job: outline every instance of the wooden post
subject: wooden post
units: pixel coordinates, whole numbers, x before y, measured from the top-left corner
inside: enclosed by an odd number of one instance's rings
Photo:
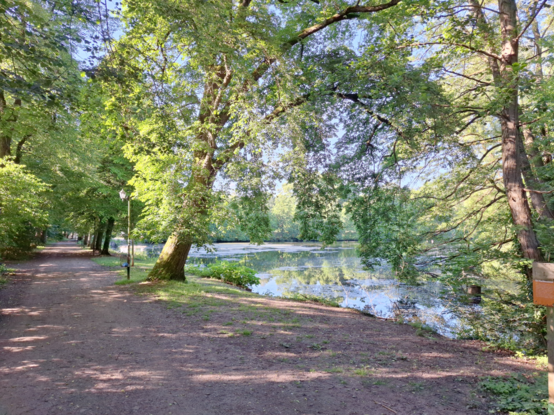
[[[548,365],[548,383],[549,403],[548,414],[550,414],[554,408],[554,307],[547,307],[547,343]]]
[[[542,305],[547,307],[547,342],[548,364],[548,370],[549,414],[554,406],[554,306],[554,264],[550,263],[533,262],[533,300],[535,304]]]

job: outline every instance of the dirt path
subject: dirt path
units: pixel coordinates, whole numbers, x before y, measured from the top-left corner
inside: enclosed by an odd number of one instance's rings
[[[154,300],[151,295],[136,295],[131,288],[112,285],[118,276],[91,261],[87,254],[71,243],[60,243],[45,249],[36,259],[18,266],[17,276],[0,294],[0,414],[188,414],[192,415],[215,414],[394,414],[419,415],[487,413],[487,409],[473,393],[478,376],[533,370],[530,365],[505,356],[480,352],[480,344],[417,336],[415,328],[368,318],[352,311],[311,304],[249,296],[249,306],[270,308],[298,316],[287,330],[272,328],[266,335],[260,327],[260,335],[232,335],[222,330],[230,316],[221,315],[208,322],[185,311],[168,310],[167,303]],[[296,343],[282,341],[295,335]]]

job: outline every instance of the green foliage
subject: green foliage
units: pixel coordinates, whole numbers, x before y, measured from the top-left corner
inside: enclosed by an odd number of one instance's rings
[[[265,242],[281,242],[300,241],[300,225],[294,220],[297,208],[297,202],[293,192],[293,184],[285,183],[280,191],[266,203],[269,209],[267,213],[252,205],[257,201],[250,202],[250,210],[254,213],[250,216],[245,214],[248,210],[244,207],[239,206],[239,201],[234,202],[234,208],[236,215],[240,220],[238,224],[233,221],[226,222],[223,227],[212,225],[211,229],[214,241],[219,242],[249,241],[254,242],[253,238],[248,236],[258,229],[258,237],[262,237]],[[357,236],[355,226],[344,209],[340,212],[341,230],[336,236],[337,240],[355,240]],[[271,232],[267,233],[267,218],[269,218]],[[250,232],[242,225],[246,223],[251,228]]]
[[[247,288],[249,286],[259,284],[260,280],[256,276],[256,271],[252,269],[234,262],[219,261],[202,268],[191,266],[187,266],[185,272],[200,276],[206,278],[212,278],[219,279],[227,283],[241,287]]]
[[[341,219],[342,208],[341,199],[341,194],[342,188],[337,177],[331,174],[320,175],[319,173],[307,170],[299,170],[293,175],[294,193],[297,200],[297,204],[294,219],[299,223],[300,229],[299,238],[305,240],[318,240],[326,244],[330,244],[334,242],[342,228],[343,223]]]
[[[261,244],[265,239],[266,241],[271,233],[270,219],[267,205],[268,199],[268,195],[261,192],[256,192],[253,194],[237,198],[231,203],[231,208],[234,212],[238,223],[240,231],[246,235],[251,243]]]
[[[0,264],[0,287],[1,287],[8,282],[7,275],[9,271],[7,267],[3,264]]]
[[[547,385],[548,381],[546,373],[540,373],[530,377],[526,377],[521,374],[515,374],[509,377],[489,377],[480,383],[480,388],[488,394],[490,394],[495,403],[496,410],[503,412],[509,412],[510,414],[531,415],[547,415],[548,403],[548,389]]]
[[[422,242],[421,227],[418,223],[421,207],[410,200],[410,191],[406,189],[391,188],[391,189],[378,188],[367,190],[365,194],[354,197],[348,201],[347,210],[353,217],[359,236],[360,245],[358,249],[363,263],[367,268],[372,269],[376,266],[380,265],[383,260],[390,264],[398,277],[405,280],[413,280],[418,274],[415,255],[419,250]]]
[[[48,220],[44,198],[48,188],[45,184],[30,173],[25,167],[9,161],[3,161],[4,165],[0,169],[0,226],[0,254],[4,257],[15,257],[20,256],[31,251],[36,243],[36,229],[45,227]]]
[[[487,289],[487,295],[482,301],[479,312],[463,307],[458,308],[456,312],[465,326],[459,333],[460,338],[478,339],[488,342],[491,346],[512,351],[523,351],[531,355],[543,352],[546,347],[546,322],[545,307],[536,306],[532,303],[531,294],[524,278],[522,278],[523,287],[518,287],[509,291],[498,288]]]

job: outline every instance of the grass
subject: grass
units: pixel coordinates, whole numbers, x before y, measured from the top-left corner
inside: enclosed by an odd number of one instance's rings
[[[358,368],[360,369],[355,369],[354,372],[355,375],[365,377],[370,375],[371,373],[371,371],[365,368]]]
[[[409,325],[417,329],[415,334],[421,337],[426,337],[432,339],[432,335],[433,335],[437,334],[436,330],[429,326],[418,321],[416,322],[412,322],[406,323]]]
[[[143,282],[146,281],[149,272],[156,262],[156,258],[139,258],[135,257],[135,266],[131,268],[130,276],[131,276],[130,280],[127,280],[127,272],[125,268],[121,267],[121,262],[119,256],[104,256],[100,257],[96,257],[92,258],[93,261],[100,265],[112,268],[116,268],[118,270],[118,274],[123,278],[115,283],[117,285],[124,285]]]
[[[291,300],[298,301],[305,301],[316,302],[327,306],[334,307],[340,307],[340,303],[337,300],[324,298],[313,295],[303,294],[297,293],[293,293],[288,295],[284,298]]]
[[[0,289],[3,285],[7,284],[9,280],[8,277],[11,274],[16,271],[14,269],[8,268],[4,265],[0,263]]]

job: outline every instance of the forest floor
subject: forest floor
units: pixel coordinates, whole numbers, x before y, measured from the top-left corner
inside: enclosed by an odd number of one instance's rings
[[[12,266],[18,271],[0,292],[0,414],[145,414],[215,414],[354,414],[391,415],[486,414],[492,407],[481,394],[478,384],[483,378],[518,373],[531,378],[537,370],[535,363],[498,352],[485,352],[481,342],[450,340],[414,327],[368,317],[352,310],[328,307],[317,303],[283,300],[255,295],[215,281],[191,277],[188,284],[172,283],[113,285],[121,277],[117,272],[92,262],[89,252],[68,241],[47,247],[32,260]]]

